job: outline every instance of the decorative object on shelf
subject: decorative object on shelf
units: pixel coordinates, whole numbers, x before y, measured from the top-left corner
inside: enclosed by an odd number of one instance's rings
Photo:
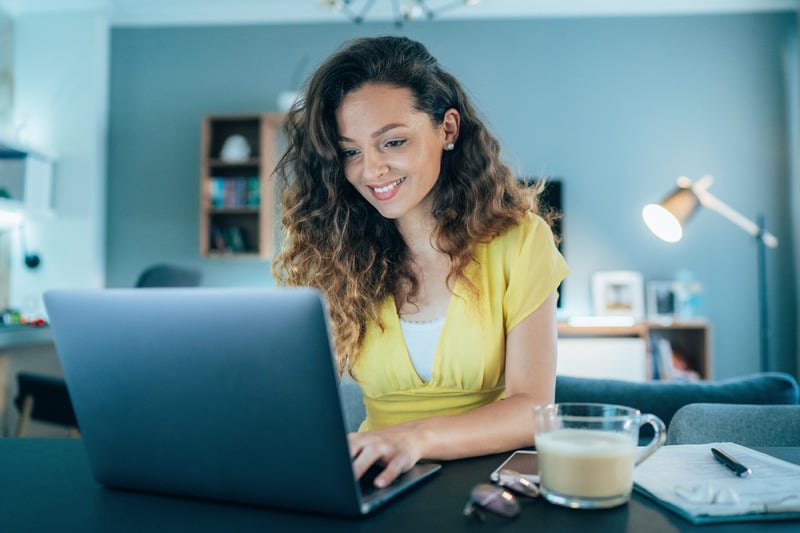
[[[401,28],[404,22],[427,19],[434,19],[442,13],[460,7],[478,4],[481,0],[455,0],[445,1],[417,0],[391,0],[392,16],[395,28]],[[377,0],[321,0],[322,4],[339,11],[350,20],[357,24],[363,23],[375,4]]]
[[[641,272],[626,270],[617,271],[597,271],[592,274],[592,298],[594,313],[601,316],[610,315],[630,316],[637,320],[641,320],[644,316],[644,301],[643,278]]]
[[[684,176],[677,179],[677,188],[658,204],[647,204],[642,210],[642,215],[646,225],[654,234],[663,240],[671,243],[678,242],[683,237],[683,226],[698,209],[702,205],[716,212],[754,237],[757,245],[757,270],[759,301],[759,346],[760,368],[762,372],[769,370],[769,334],[767,304],[766,261],[766,247],[776,248],[779,240],[765,229],[764,215],[758,215],[755,223],[708,192],[709,187],[713,182],[713,176],[707,175],[694,183]]]
[[[220,154],[220,158],[226,162],[240,162],[245,161],[250,157],[251,149],[249,144],[244,136],[239,134],[233,134],[224,141]]]
[[[669,320],[673,319],[677,313],[676,293],[675,282],[671,281],[649,281],[647,284],[647,318],[654,321]]]
[[[681,269],[676,273],[674,284],[676,311],[676,315],[681,319],[694,319],[700,316],[702,285],[695,277],[693,273],[686,269]]]

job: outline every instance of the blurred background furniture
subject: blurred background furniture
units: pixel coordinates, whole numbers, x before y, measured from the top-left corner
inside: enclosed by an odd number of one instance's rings
[[[200,270],[165,263],[153,265],[145,269],[139,276],[135,284],[135,288],[170,287],[194,287],[199,286],[202,280],[202,275]]]
[[[644,413],[652,413],[659,417],[668,427],[675,412],[685,405],[692,403],[765,404],[798,404],[800,400],[800,387],[794,377],[788,374],[776,372],[759,373],[719,380],[691,382],[667,381],[633,382],[609,379],[598,380],[558,375],[555,396],[556,402],[586,402],[615,404],[633,407]]]
[[[78,436],[78,425],[64,379],[25,372],[18,372],[17,377],[18,388],[14,403],[19,412],[15,436],[20,437],[25,436],[30,419],[66,427],[72,437]]]
[[[555,400],[559,403],[574,402],[605,403],[634,407],[642,412],[656,414],[668,427],[676,411],[687,404],[704,402],[709,403],[776,405],[784,404],[797,405],[800,401],[800,387],[793,376],[784,373],[773,372],[754,374],[721,380],[693,382],[663,381],[636,382],[619,380],[586,378],[558,375],[556,382]],[[356,431],[365,416],[365,412],[361,390],[351,378],[344,378],[340,385],[340,393],[349,431]],[[653,431],[648,425],[642,429],[642,438],[648,440]]]
[[[340,383],[340,397],[345,416],[346,427],[348,432],[354,432],[358,431],[360,424],[366,417],[366,412],[363,400],[362,392],[358,384],[351,377],[343,377]]]
[[[15,433],[16,437],[27,435],[29,425],[32,420],[66,427],[71,435],[78,435],[78,425],[64,379],[60,377],[39,373],[20,371],[17,375],[17,392],[14,401],[19,413]],[[137,277],[135,288],[174,287],[195,287],[200,285],[202,278],[200,270],[161,262],[148,267]]]
[[[767,446],[800,446],[800,405],[745,405],[710,403],[693,403],[680,408],[673,417],[669,426],[667,436],[667,444],[704,444],[714,442],[733,442],[750,447]]]

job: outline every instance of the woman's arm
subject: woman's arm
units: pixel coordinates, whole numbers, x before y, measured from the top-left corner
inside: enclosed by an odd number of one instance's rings
[[[375,462],[386,463],[386,468],[376,479],[376,486],[386,486],[401,473],[408,470],[422,458],[446,460],[490,454],[529,446],[534,443],[533,408],[537,404],[553,402],[555,392],[556,342],[556,294],[552,293],[541,306],[511,330],[506,338],[505,371],[506,398],[464,414],[431,417],[383,429],[348,435],[355,472],[358,478]]]

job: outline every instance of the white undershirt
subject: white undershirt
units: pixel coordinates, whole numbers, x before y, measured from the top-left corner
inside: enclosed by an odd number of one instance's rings
[[[443,316],[432,321],[424,322],[410,322],[401,318],[400,322],[403,335],[411,361],[418,375],[426,382],[431,381],[435,353],[444,322],[445,317]]]

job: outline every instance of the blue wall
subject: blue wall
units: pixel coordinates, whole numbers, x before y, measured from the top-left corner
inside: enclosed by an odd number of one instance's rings
[[[576,314],[590,313],[590,276],[594,270],[631,269],[642,271],[646,280],[671,279],[679,269],[689,269],[704,286],[703,311],[711,322],[715,378],[738,375],[758,370],[758,328],[755,242],[718,215],[705,210],[695,217],[683,241],[672,246],[654,239],[640,220],[643,204],[661,199],[680,174],[696,179],[707,173],[717,177],[711,191],[749,217],[765,211],[769,228],[782,240],[779,249],[768,252],[773,368],[796,374],[795,283],[789,205],[789,164],[782,48],[797,35],[795,14],[675,17],[540,19],[486,22],[427,22],[407,25],[404,33],[427,44],[440,61],[464,82],[505,147],[507,160],[522,175],[559,175],[564,182],[566,256],[573,270],[565,289],[565,311]],[[271,284],[268,261],[251,259],[201,259],[198,254],[200,120],[204,114],[273,111],[278,93],[291,88],[299,65],[302,79],[339,44],[352,37],[395,32],[391,25],[375,24],[270,25],[238,27],[118,28],[112,31],[109,155],[107,285],[130,286],[144,266],[161,260],[202,267],[207,286]]]

